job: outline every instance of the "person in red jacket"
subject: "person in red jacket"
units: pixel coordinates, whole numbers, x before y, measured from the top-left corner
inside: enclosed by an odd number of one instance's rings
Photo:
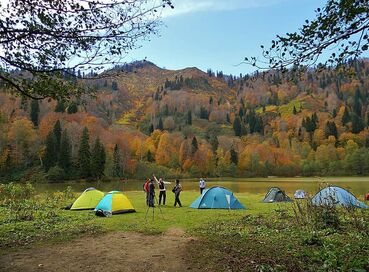
[[[146,204],[148,207],[149,203],[149,188],[150,180],[149,177],[143,185],[143,190],[145,191],[146,195]]]

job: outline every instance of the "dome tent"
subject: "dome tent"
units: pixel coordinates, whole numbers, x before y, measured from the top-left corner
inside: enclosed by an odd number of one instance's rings
[[[292,200],[286,195],[284,191],[277,187],[272,187],[268,192],[264,198],[262,202],[268,203],[279,202],[291,202]]]
[[[336,186],[329,186],[319,191],[311,200],[313,205],[320,206],[327,206],[340,205],[349,208],[368,208],[368,206],[362,202],[357,199],[353,194],[346,190],[340,187]]]
[[[208,189],[204,190],[202,195],[201,195],[189,206],[190,208],[205,209],[246,209],[236,198],[231,191],[225,188],[217,186],[215,186]]]
[[[297,199],[304,199],[306,198],[306,194],[304,190],[298,189],[300,190],[296,190],[296,192],[294,194],[294,198]]]
[[[104,196],[104,193],[92,187],[88,188],[76,199],[72,205],[71,204],[70,210],[90,210],[94,209],[99,202]]]
[[[105,214],[115,214],[126,213],[135,212],[135,210],[133,206],[129,200],[126,195],[125,195],[120,191],[112,191],[107,194],[100,201],[97,205],[94,211],[95,211],[97,215]]]

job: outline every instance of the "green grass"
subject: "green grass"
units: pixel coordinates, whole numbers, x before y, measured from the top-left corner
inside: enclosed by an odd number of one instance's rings
[[[156,207],[154,211],[154,220],[152,214],[152,209],[150,209],[145,220],[147,209],[145,203],[145,196],[143,192],[126,192],[126,194],[131,201],[137,212],[132,214],[114,215],[110,218],[96,218],[96,222],[106,230],[131,230],[146,233],[159,233],[164,232],[170,228],[182,228],[186,231],[192,233],[198,228],[202,226],[216,221],[220,218],[227,220],[232,220],[236,218],[240,218],[248,214],[253,214],[268,213],[273,211],[273,207],[260,202],[263,197],[262,195],[236,194],[239,200],[247,206],[248,210],[203,210],[193,209],[188,207],[198,196],[198,192],[183,192],[181,195],[181,201],[184,207],[180,208],[173,208],[174,198],[174,194],[169,191],[167,193],[167,206]]]
[[[248,208],[244,210],[204,210],[192,209],[188,207],[199,195],[196,191],[185,191],[181,194],[182,208],[173,208],[174,197],[172,192],[167,191],[167,205],[155,208],[155,215],[153,220],[151,208],[146,218],[145,193],[136,191],[126,192],[137,212],[129,214],[114,215],[110,218],[96,217],[92,211],[68,211],[59,209],[71,201],[66,189],[65,193],[43,194],[24,200],[0,204],[0,248],[6,250],[16,246],[43,241],[64,242],[76,237],[110,231],[132,231],[152,235],[163,233],[171,228],[181,228],[189,235],[197,237],[188,249],[191,261],[211,271],[369,271],[369,211],[348,211],[341,209],[330,211],[310,209],[308,205],[302,204],[299,210],[294,203],[273,204],[260,202],[264,195],[258,194],[238,193],[234,195]]]
[[[92,211],[71,211],[60,209],[72,201],[57,193],[53,194],[42,194],[30,200],[18,201],[20,206],[0,205],[0,222],[3,226],[0,230],[0,248],[3,248],[31,243],[37,240],[55,239],[69,239],[81,233],[91,233],[107,231],[134,231],[149,234],[154,234],[164,232],[170,228],[180,228],[189,233],[193,233],[201,226],[215,222],[220,218],[230,220],[250,214],[271,213],[276,206],[260,203],[263,195],[236,194],[240,201],[246,205],[247,210],[238,211],[218,210],[202,210],[192,209],[188,207],[198,196],[198,192],[186,191],[181,194],[182,208],[173,208],[174,196],[169,190],[167,194],[167,206],[155,207],[153,220],[152,209],[146,214],[145,194],[141,192],[130,191],[125,193],[131,201],[137,212],[135,213],[114,215],[110,218],[96,217]]]

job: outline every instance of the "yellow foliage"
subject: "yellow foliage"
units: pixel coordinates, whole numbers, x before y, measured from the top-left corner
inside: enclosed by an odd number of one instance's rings
[[[345,148],[347,154],[351,154],[356,150],[358,149],[358,144],[352,140],[348,140],[346,145]]]
[[[328,137],[328,143],[333,144],[337,141],[336,140],[335,136],[331,135]]]
[[[160,138],[157,150],[155,156],[156,163],[160,165],[167,165],[170,161],[170,153],[171,155],[169,144],[170,146],[169,138],[169,134],[167,133],[163,133],[160,137]]]

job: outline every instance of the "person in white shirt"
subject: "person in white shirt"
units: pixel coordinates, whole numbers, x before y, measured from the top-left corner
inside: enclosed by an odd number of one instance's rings
[[[200,194],[202,194],[204,189],[205,189],[206,185],[205,181],[202,177],[199,182]]]
[[[164,181],[162,178],[159,179],[159,181],[153,173],[153,176],[158,185],[159,189],[159,203],[158,203],[160,206],[163,199],[163,205],[165,205],[166,201],[166,185],[172,183]]]

